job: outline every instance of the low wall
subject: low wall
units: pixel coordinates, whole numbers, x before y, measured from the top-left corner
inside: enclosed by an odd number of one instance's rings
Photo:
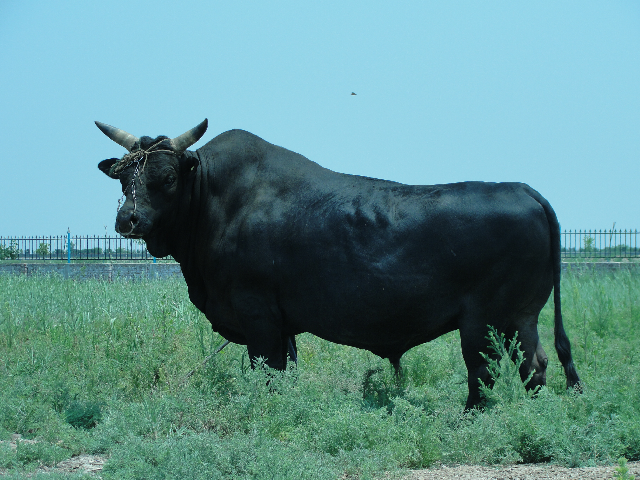
[[[564,273],[570,271],[574,273],[599,272],[614,272],[627,270],[635,273],[640,271],[640,262],[584,262],[578,263],[562,262],[562,272]]]
[[[72,279],[100,279],[110,281],[120,278],[129,280],[178,277],[183,278],[179,263],[99,263],[95,263],[36,263],[0,264],[0,273],[29,275],[40,274],[55,274]]]
[[[58,274],[65,278],[78,279],[101,279],[109,281],[120,278],[130,280],[178,277],[182,278],[182,273],[179,264],[173,263],[99,263],[20,263],[8,264],[0,263],[0,274],[32,275],[37,274]],[[584,273],[593,271],[604,272],[613,272],[627,269],[636,272],[640,272],[640,263],[634,262],[601,262],[579,263],[568,263],[562,262],[563,273],[568,271]]]

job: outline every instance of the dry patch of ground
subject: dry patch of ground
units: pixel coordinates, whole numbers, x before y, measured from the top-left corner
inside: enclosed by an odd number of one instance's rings
[[[95,455],[80,455],[58,463],[56,467],[47,470],[54,470],[67,472],[88,473],[92,473],[96,474],[100,472],[103,466],[106,461],[106,457]]]
[[[525,464],[495,467],[469,466],[464,465],[451,467],[443,466],[427,470],[417,470],[403,477],[403,480],[527,480],[607,480],[616,478],[616,466],[575,468],[568,468],[554,465],[542,464]],[[635,475],[636,479],[640,480],[640,462],[628,462],[629,475]]]
[[[75,473],[85,473],[96,474],[100,472],[107,459],[106,457],[97,455],[79,455],[60,462],[54,467],[43,466],[36,471],[41,472],[48,472],[53,471]],[[14,434],[10,441],[0,441],[0,444],[8,444],[14,452],[17,448],[17,442],[29,444],[36,443],[36,440],[22,439],[21,434]],[[0,469],[0,476],[7,472]]]

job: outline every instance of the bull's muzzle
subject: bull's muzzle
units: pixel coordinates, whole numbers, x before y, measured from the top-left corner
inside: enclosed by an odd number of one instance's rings
[[[139,217],[133,211],[132,213],[123,215],[119,214],[116,220],[115,228],[116,232],[125,237],[135,236],[134,232],[139,222]]]

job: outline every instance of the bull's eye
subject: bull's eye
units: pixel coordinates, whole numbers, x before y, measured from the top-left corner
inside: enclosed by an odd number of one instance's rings
[[[165,180],[164,185],[167,187],[172,186],[175,182],[176,178],[174,177],[176,176],[170,175],[165,178]]]

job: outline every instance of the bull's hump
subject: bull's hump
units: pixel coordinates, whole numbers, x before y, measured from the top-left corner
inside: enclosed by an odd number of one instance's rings
[[[237,129],[233,129],[218,135],[200,149],[210,149],[232,153],[239,153],[246,152],[257,148],[267,150],[275,146],[258,136],[245,130]]]

